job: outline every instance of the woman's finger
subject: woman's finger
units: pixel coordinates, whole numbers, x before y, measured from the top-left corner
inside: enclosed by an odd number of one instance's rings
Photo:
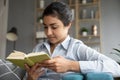
[[[25,65],[24,65],[27,72],[29,72],[30,68],[26,63]]]

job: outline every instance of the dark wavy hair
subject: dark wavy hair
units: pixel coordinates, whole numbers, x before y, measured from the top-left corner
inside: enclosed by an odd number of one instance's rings
[[[60,20],[61,20],[64,25],[65,26],[69,25],[69,23],[73,21],[72,16],[73,16],[70,8],[68,5],[62,2],[52,2],[51,4],[46,7],[42,15],[42,18],[44,18],[44,16],[49,16],[50,15],[54,17],[56,17]]]

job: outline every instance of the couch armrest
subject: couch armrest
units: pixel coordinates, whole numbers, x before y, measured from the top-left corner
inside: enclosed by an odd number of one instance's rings
[[[87,73],[85,76],[86,80],[114,80],[112,75],[108,73],[102,73],[104,72],[99,73],[93,72],[89,72],[91,73]]]
[[[67,74],[63,76],[62,80],[114,80],[112,75],[108,73],[104,73],[100,72],[102,73],[91,72],[89,73],[88,73],[84,75],[79,73],[75,73]]]
[[[84,78],[82,74],[78,73],[69,73],[71,74],[67,74],[63,76],[62,80],[83,80],[83,78]]]

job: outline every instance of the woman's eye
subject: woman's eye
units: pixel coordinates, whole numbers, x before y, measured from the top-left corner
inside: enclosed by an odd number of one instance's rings
[[[53,25],[52,28],[55,29],[59,27],[57,25]]]
[[[52,29],[56,29],[58,27],[52,27]]]

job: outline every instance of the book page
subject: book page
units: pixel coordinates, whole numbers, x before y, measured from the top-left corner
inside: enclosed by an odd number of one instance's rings
[[[17,51],[15,51],[11,53],[7,58],[8,59],[24,59],[25,58],[25,54],[23,52]]]
[[[27,54],[26,57],[38,56],[39,55],[48,54],[46,53],[42,51],[43,52],[35,52]]]

